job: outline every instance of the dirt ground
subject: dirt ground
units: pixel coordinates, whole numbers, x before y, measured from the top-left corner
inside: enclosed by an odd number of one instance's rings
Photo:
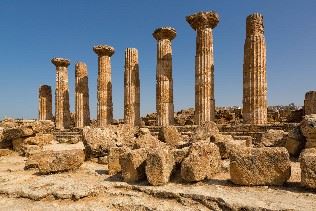
[[[129,184],[122,182],[120,176],[109,176],[107,173],[107,166],[90,162],[85,162],[78,171],[48,175],[44,176],[38,175],[36,170],[24,170],[25,158],[12,153],[12,155],[0,157],[0,206],[1,210],[117,210],[315,210],[316,204],[316,194],[299,186],[300,176],[299,162],[292,162],[292,176],[289,182],[282,187],[269,187],[265,186],[257,187],[242,187],[231,184],[229,180],[229,173],[224,173],[211,180],[190,184],[181,182],[174,179],[166,185],[157,187],[150,186],[145,182],[134,184]]]

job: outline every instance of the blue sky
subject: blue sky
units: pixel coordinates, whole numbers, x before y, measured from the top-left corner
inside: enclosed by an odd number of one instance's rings
[[[97,44],[107,44],[113,46],[116,51],[112,58],[112,69],[114,118],[123,117],[123,88],[124,48],[134,47],[139,49],[141,92],[141,115],[155,111],[155,89],[156,43],[152,35],[155,28],[163,26],[173,26],[177,31],[177,36],[173,42],[173,69],[175,110],[194,106],[194,75],[195,33],[185,20],[185,16],[199,11],[216,10],[220,16],[220,22],[214,31],[215,75],[215,97],[217,106],[242,105],[242,76],[243,48],[245,36],[245,18],[254,11],[264,14],[267,54],[268,105],[287,104],[292,102],[302,106],[305,92],[309,90],[316,90],[316,0],[202,0],[138,0],[134,1],[124,0],[93,0],[56,0],[52,1],[36,0],[23,1],[13,0],[0,0],[0,118],[9,117],[36,118],[38,106],[38,89],[41,84],[49,84],[55,90],[55,70],[50,61],[52,57],[64,57],[72,60],[69,69],[70,99],[71,112],[74,110],[74,69],[76,61],[83,61],[88,65],[91,117],[96,117],[96,105],[97,57],[91,48]]]

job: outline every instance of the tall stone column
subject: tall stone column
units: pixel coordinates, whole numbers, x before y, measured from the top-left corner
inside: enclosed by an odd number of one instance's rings
[[[307,115],[312,114],[316,114],[316,91],[309,91],[305,94],[304,105],[304,114]]]
[[[157,56],[156,79],[156,102],[157,118],[157,122],[158,126],[165,126],[174,124],[174,115],[173,92],[172,65],[172,41],[176,36],[176,29],[169,27],[165,27],[161,28],[158,28],[154,31],[153,36],[157,41]]]
[[[39,116],[39,120],[52,120],[52,91],[50,86],[46,85],[41,85],[39,89],[39,110],[38,108]]]
[[[195,124],[199,125],[205,122],[214,121],[215,117],[215,110],[214,87],[214,66],[213,43],[213,30],[217,25],[219,21],[219,16],[216,12],[212,11],[206,12],[200,12],[186,17],[186,20],[196,32],[196,45],[195,68]]]
[[[55,102],[55,124],[57,129],[66,129],[70,127],[70,113],[69,98],[68,77],[68,67],[70,63],[69,60],[62,58],[54,58],[50,61],[56,66],[56,81]]]
[[[244,123],[249,124],[263,124],[267,123],[267,91],[266,68],[266,47],[264,34],[263,15],[256,13],[248,16],[246,22],[246,38],[244,48],[243,80],[243,117]]]
[[[103,127],[107,125],[112,123],[113,119],[113,113],[112,92],[111,69],[111,57],[114,53],[114,48],[110,46],[104,45],[98,45],[93,48],[94,52],[98,55],[98,72],[97,93],[97,97],[98,101],[97,106],[97,123],[99,127]]]
[[[75,76],[76,80],[75,85],[75,126],[79,128],[81,128],[90,124],[90,117],[89,102],[89,98],[88,77],[88,73],[87,66],[86,64],[82,62],[78,62],[75,67]]]
[[[140,88],[139,73],[138,52],[136,48],[127,48],[125,51],[125,60],[124,83],[124,123],[133,125],[138,126],[140,123]]]

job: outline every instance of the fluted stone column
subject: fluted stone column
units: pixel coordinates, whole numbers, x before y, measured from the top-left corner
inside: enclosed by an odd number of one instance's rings
[[[39,110],[38,108],[39,116],[39,120],[52,120],[52,91],[50,86],[46,85],[41,85],[39,89]]]
[[[140,123],[140,88],[139,73],[138,52],[136,48],[127,48],[125,51],[125,60],[124,83],[124,123],[133,125],[138,126]]]
[[[173,92],[172,65],[172,41],[176,36],[176,29],[169,27],[164,27],[154,30],[153,36],[157,41],[157,56],[156,79],[156,102],[157,118],[157,122],[158,126],[165,126],[174,124],[174,115]]]
[[[247,17],[246,24],[246,38],[244,48],[244,54],[243,77],[243,117],[244,123],[249,124],[263,124],[267,123],[267,91],[266,68],[266,47],[264,34],[263,15],[256,13]]]
[[[104,45],[98,45],[93,48],[94,52],[98,55],[98,72],[97,93],[97,97],[98,101],[97,106],[97,123],[99,127],[103,127],[107,125],[112,123],[113,119],[113,114],[112,91],[111,68],[111,57],[114,53],[114,48],[110,46]]]
[[[81,128],[90,124],[90,117],[89,102],[89,98],[88,77],[88,73],[87,66],[86,64],[82,62],[78,62],[75,67],[75,78],[76,82],[75,83],[75,125],[76,127]]]
[[[214,66],[213,43],[213,30],[217,25],[219,21],[219,16],[216,12],[212,11],[206,12],[200,12],[186,17],[187,21],[196,32],[196,45],[195,68],[195,124],[199,125],[205,122],[214,121],[215,117],[215,110],[214,87]]]
[[[62,58],[54,58],[50,61],[56,66],[56,81],[55,102],[55,124],[57,129],[66,129],[70,127],[70,113],[69,98],[68,77],[68,67],[70,63],[69,60]]]
[[[304,107],[304,113],[305,115],[316,114],[316,91],[310,91],[305,94]]]

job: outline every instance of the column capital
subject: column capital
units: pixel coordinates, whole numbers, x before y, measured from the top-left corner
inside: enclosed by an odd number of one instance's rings
[[[176,30],[174,28],[170,27],[162,27],[155,29],[155,30],[152,35],[153,35],[153,37],[157,40],[167,39],[172,40],[176,37]]]
[[[112,46],[104,45],[97,45],[93,47],[93,51],[99,56],[107,56],[111,57],[114,53],[115,51],[113,47]]]
[[[191,15],[186,17],[186,20],[191,26],[194,30],[208,28],[212,28],[212,29],[216,27],[219,21],[219,14],[214,11],[208,11],[206,12],[201,12],[195,13]]]
[[[52,59],[51,62],[57,67],[68,67],[70,65],[70,61],[68,59],[62,58],[58,58],[56,57]]]
[[[247,15],[246,24],[246,31],[247,35],[254,34],[263,34],[264,32],[263,15],[259,13],[254,13],[248,16]]]

